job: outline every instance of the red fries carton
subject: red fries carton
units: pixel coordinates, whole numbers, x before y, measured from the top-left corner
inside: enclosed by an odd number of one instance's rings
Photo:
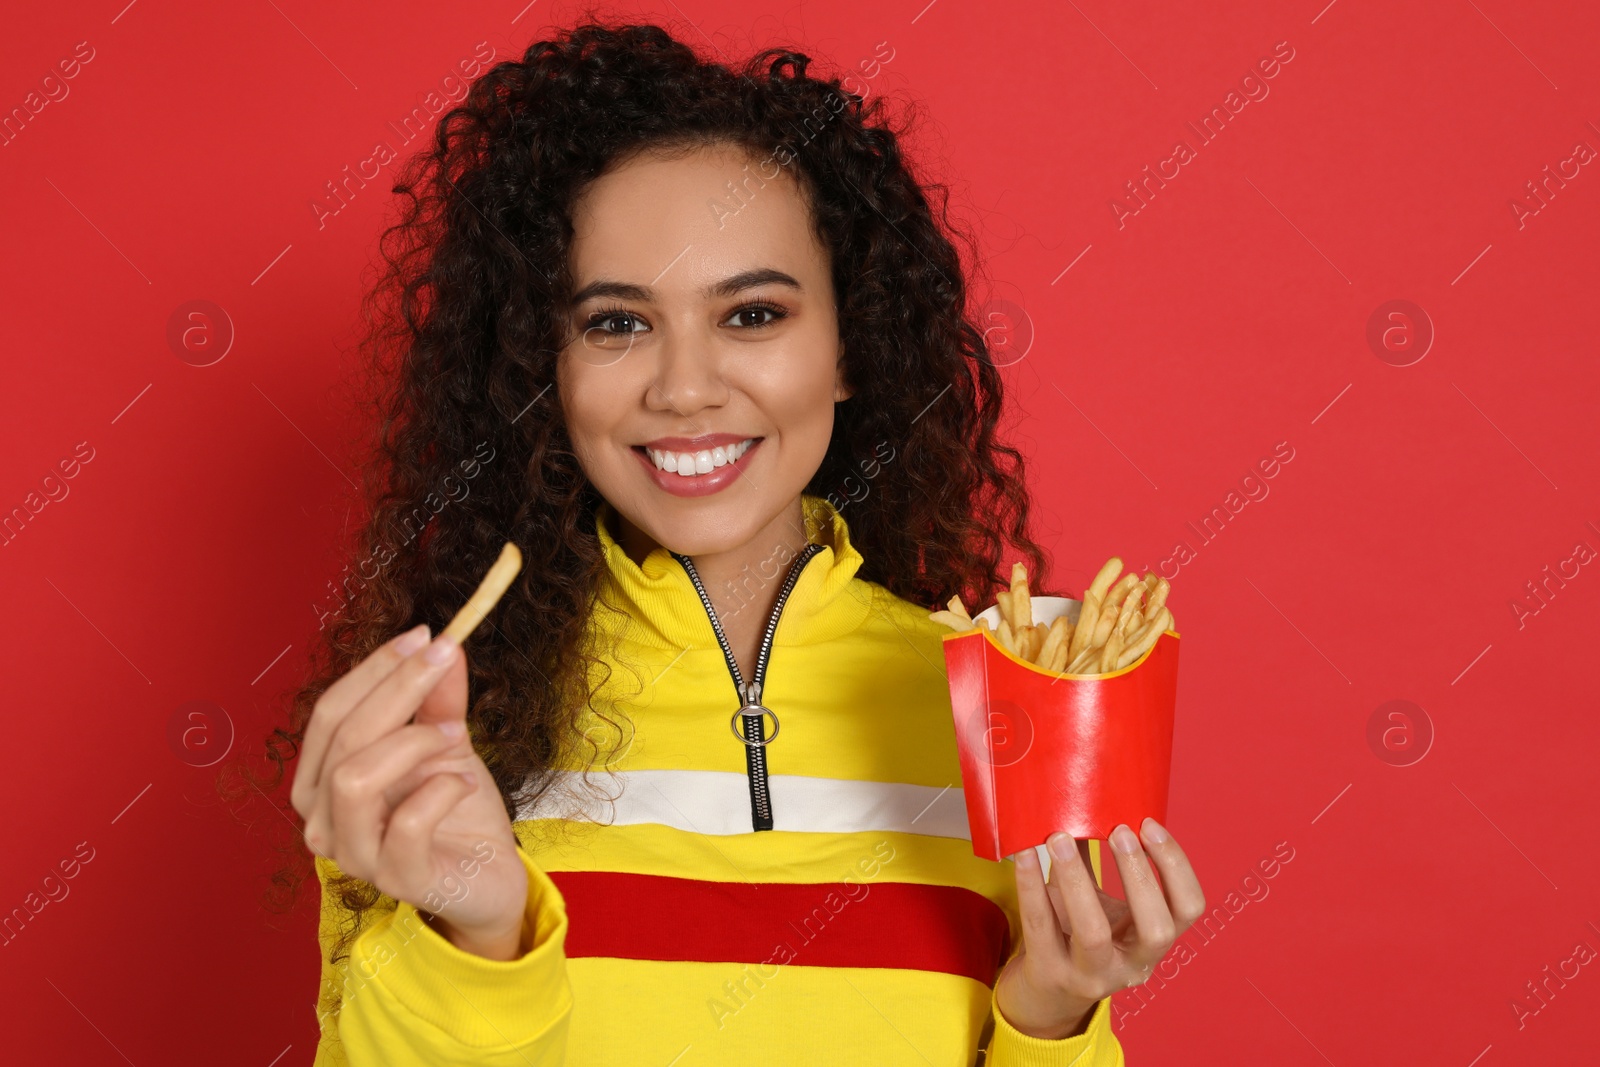
[[[1048,671],[1009,653],[993,635],[1001,618],[994,605],[973,618],[987,618],[991,629],[942,636],[973,851],[994,861],[1042,843],[1058,830],[1079,839],[1106,839],[1118,823],[1126,823],[1137,833],[1145,816],[1166,820],[1180,634],[1167,628],[1144,655],[1124,669],[1101,675],[1073,675]],[[1076,625],[1080,601],[1035,595],[1031,600],[1033,622],[1047,624],[1063,613]]]

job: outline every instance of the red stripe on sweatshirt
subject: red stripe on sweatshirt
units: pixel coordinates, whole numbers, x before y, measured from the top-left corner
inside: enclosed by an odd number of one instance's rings
[[[549,872],[565,900],[569,921],[565,952],[569,958],[602,957],[670,961],[726,962],[918,969],[961,975],[991,987],[1010,947],[1006,915],[993,901],[965,887],[903,883],[730,883],[616,872]]]

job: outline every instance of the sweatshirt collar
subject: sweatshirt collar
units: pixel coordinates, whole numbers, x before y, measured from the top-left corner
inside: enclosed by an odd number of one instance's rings
[[[628,630],[633,639],[657,646],[677,649],[717,645],[709,616],[685,568],[666,547],[656,546],[638,565],[628,556],[613,534],[618,521],[613,506],[603,500],[596,514],[596,529],[604,560],[602,597],[596,607],[596,623],[608,631]],[[857,629],[871,611],[871,588],[853,580],[864,559],[850,541],[847,524],[837,507],[825,498],[802,494],[802,508],[808,540],[823,547],[805,565],[782,610],[774,646],[808,644],[839,638]],[[750,602],[750,610],[764,612],[757,595],[779,586],[796,558],[783,551],[762,567],[750,566],[736,583]],[[723,611],[729,610],[726,591],[706,589]]]

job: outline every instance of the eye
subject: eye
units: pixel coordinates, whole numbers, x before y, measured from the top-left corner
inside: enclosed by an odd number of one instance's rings
[[[619,337],[637,333],[647,332],[649,328],[642,318],[624,308],[618,307],[607,307],[591,312],[585,323],[585,333],[590,334],[595,331],[604,336]]]
[[[745,329],[760,329],[771,326],[789,316],[788,312],[779,306],[762,301],[756,301],[742,306],[735,310],[725,323],[739,326]],[[764,315],[771,316],[763,320],[758,317]]]

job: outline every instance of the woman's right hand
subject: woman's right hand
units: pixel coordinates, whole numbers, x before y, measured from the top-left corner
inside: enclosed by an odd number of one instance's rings
[[[497,787],[467,735],[465,719],[468,691],[465,653],[456,641],[442,636],[431,643],[425,624],[384,644],[331,685],[317,701],[305,733],[291,793],[292,804],[305,821],[305,839],[313,851],[334,861],[342,872],[361,879],[435,917],[435,927],[457,947],[493,959],[510,960],[520,955],[528,887],[527,872],[516,852],[517,841]]]

